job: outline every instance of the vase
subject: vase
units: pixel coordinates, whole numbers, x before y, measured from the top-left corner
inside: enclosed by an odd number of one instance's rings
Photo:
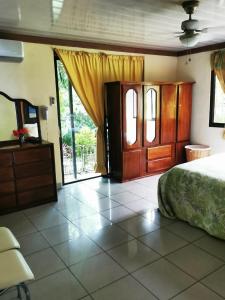
[[[25,140],[25,139],[24,135],[19,135],[19,145],[22,146],[24,144]]]

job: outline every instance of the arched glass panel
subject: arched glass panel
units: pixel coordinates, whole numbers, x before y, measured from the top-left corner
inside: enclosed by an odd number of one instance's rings
[[[156,118],[157,100],[157,94],[155,90],[151,88],[151,89],[148,90],[146,94],[146,103],[145,101],[146,108],[145,106],[146,114],[146,139],[148,142],[152,142],[155,139],[156,135]]]
[[[129,145],[133,145],[136,141],[137,137],[137,94],[135,90],[133,89],[129,89],[126,93],[125,99],[126,103],[126,136],[127,142]]]

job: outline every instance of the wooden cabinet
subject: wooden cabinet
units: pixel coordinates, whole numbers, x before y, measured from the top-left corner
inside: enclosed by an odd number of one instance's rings
[[[161,86],[161,143],[164,144],[168,143],[172,143],[176,141],[176,124],[177,102],[177,86],[175,85],[170,84],[170,85],[166,84]]]
[[[55,174],[54,153],[53,144],[49,143],[45,143],[41,144],[25,144],[21,147],[17,146],[0,147],[0,213],[3,213],[28,207],[30,207],[35,205],[57,200],[56,181]]]
[[[184,146],[189,143],[190,135],[191,110],[192,92],[192,83],[165,83],[161,82],[153,83],[110,82],[105,84],[106,88],[106,124],[109,171],[112,177],[124,181],[162,172],[179,163],[184,162]]]

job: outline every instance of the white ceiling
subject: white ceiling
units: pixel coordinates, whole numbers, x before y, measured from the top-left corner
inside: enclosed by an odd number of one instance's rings
[[[0,31],[4,32],[15,33],[62,38],[72,40],[93,42],[136,47],[169,50],[175,51],[184,49],[179,40],[174,36],[174,32],[180,31],[180,26],[182,21],[188,18],[180,4],[184,1],[174,0],[0,0]],[[201,27],[219,27],[209,32],[202,35],[197,47],[221,42],[225,42],[225,0],[201,0],[200,5],[193,17],[201,20]]]

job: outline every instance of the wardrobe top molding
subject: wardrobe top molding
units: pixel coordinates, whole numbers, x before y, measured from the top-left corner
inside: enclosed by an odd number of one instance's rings
[[[108,84],[113,84],[118,83],[128,85],[141,85],[145,86],[146,85],[174,85],[191,84],[195,84],[195,81],[178,81],[174,82],[166,81],[147,81],[149,82],[144,81],[140,82],[130,81],[112,81],[110,82],[105,82],[105,84],[110,85]]]

